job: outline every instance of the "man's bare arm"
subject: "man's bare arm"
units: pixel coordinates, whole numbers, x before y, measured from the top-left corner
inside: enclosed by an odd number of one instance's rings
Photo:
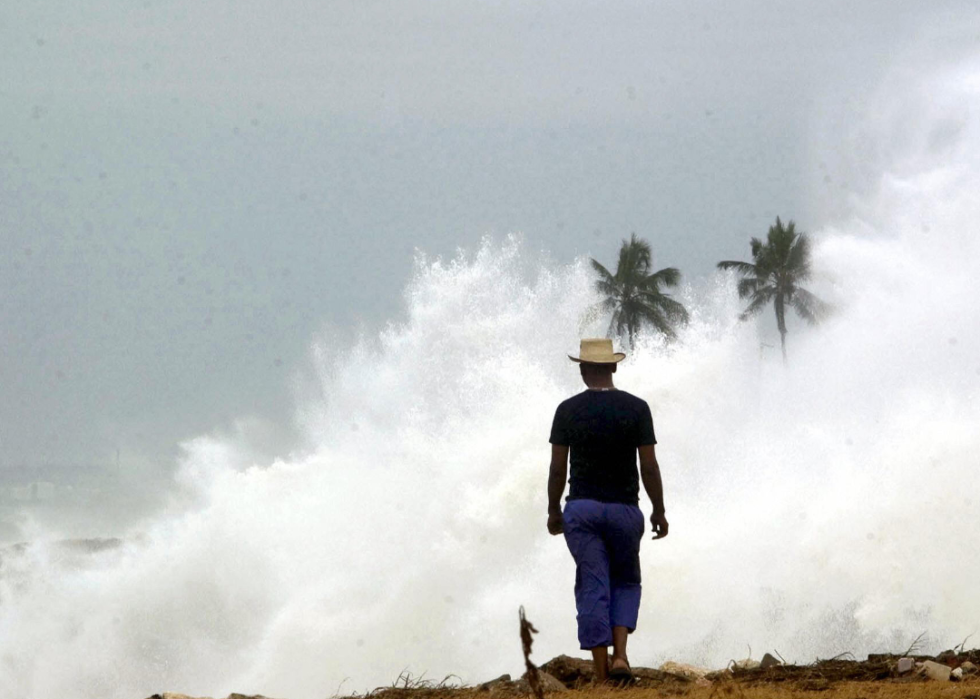
[[[659,465],[656,458],[654,445],[645,445],[638,448],[640,460],[640,471],[643,484],[647,494],[653,504],[654,512],[665,513],[662,482]]]
[[[561,500],[567,480],[567,466],[569,449],[568,445],[552,445],[552,452],[548,484],[549,513],[561,513]]]
[[[665,510],[662,480],[659,466],[655,452],[655,448],[652,444],[638,447],[640,462],[640,473],[645,490],[653,505],[653,514],[650,519],[654,530],[654,538],[661,538],[668,535],[668,525],[665,515]]]

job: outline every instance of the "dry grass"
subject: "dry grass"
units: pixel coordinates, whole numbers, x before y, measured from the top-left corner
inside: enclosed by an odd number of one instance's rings
[[[548,699],[840,699],[980,699],[980,677],[973,677],[961,682],[935,682],[918,679],[875,681],[849,681],[829,682],[817,680],[785,681],[775,683],[755,682],[746,683],[736,680],[718,681],[706,687],[694,684],[625,689],[608,686],[586,686],[580,689],[547,694]],[[477,687],[452,687],[444,685],[411,685],[383,688],[369,694],[370,699],[518,699],[533,696],[528,692],[481,690]]]
[[[652,688],[648,689],[619,690],[598,688],[561,694],[565,699],[661,699],[665,697],[682,697],[686,699],[790,699],[798,698],[819,699],[980,699],[980,681],[958,683],[946,682],[840,682],[819,690],[782,683],[775,685],[762,684],[746,686],[733,682],[715,684],[709,687],[692,686],[666,691]]]
[[[522,606],[519,611],[520,632],[526,669],[525,677],[515,681],[508,675],[474,686],[465,686],[452,674],[438,683],[403,672],[393,684],[364,694],[330,699],[533,699],[580,699],[786,699],[818,696],[829,699],[980,699],[980,674],[974,674],[958,682],[929,681],[920,672],[897,676],[896,665],[901,656],[924,660],[926,656],[915,655],[923,636],[916,638],[904,654],[873,654],[861,662],[848,653],[802,666],[783,664],[747,669],[732,665],[726,670],[710,673],[707,680],[649,668],[634,668],[634,683],[627,688],[595,683],[591,660],[559,655],[538,668],[530,659],[533,636],[537,631],[527,619]],[[980,665],[980,649],[964,651],[968,638],[954,649],[939,654],[934,660],[957,668],[967,660]]]

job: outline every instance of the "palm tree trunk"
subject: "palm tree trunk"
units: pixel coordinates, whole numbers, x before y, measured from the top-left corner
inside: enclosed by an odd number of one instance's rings
[[[785,303],[783,293],[777,293],[774,303],[777,321],[777,325],[781,338],[781,347],[784,364],[787,362],[786,341],[787,330],[785,324]]]

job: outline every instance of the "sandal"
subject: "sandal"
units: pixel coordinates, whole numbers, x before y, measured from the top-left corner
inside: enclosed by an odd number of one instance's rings
[[[628,660],[622,659],[624,663],[626,663],[625,667],[613,667],[613,663],[619,658],[614,658],[610,663],[608,674],[609,679],[618,682],[627,682],[633,679],[632,672]]]

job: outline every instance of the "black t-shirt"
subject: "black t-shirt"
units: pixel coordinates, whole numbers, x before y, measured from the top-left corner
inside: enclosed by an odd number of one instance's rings
[[[560,403],[556,411],[550,437],[551,444],[570,446],[570,472],[568,500],[591,499],[606,502],[637,504],[639,499],[639,482],[636,460],[637,446],[656,444],[651,413],[648,405],[645,401],[623,390],[586,390]]]

